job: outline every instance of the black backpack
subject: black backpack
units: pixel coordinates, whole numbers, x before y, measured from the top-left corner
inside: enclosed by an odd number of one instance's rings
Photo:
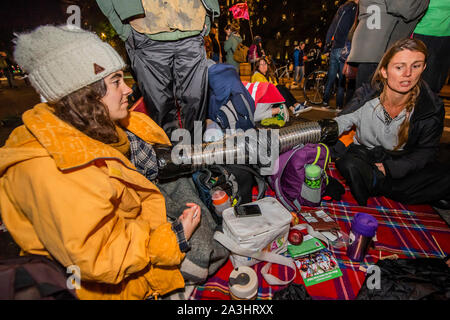
[[[57,263],[43,256],[37,255],[29,255],[24,256],[0,260],[0,300],[77,300],[75,290],[67,288],[67,279],[65,271],[63,267]]]
[[[219,187],[228,194],[234,206],[252,202],[252,190],[255,185],[259,186],[257,199],[264,198],[267,187],[265,179],[255,170],[249,166],[236,164],[237,165],[213,165],[199,170],[193,174],[193,180],[199,193],[201,199],[212,213],[216,223],[220,225],[222,221],[220,216],[216,215],[214,209],[210,193],[212,189]]]

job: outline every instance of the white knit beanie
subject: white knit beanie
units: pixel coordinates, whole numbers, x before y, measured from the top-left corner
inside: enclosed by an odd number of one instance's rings
[[[126,65],[119,54],[108,44],[104,42],[95,34],[81,29],[64,26],[52,26],[48,25],[39,27],[31,32],[17,35],[14,57],[16,61],[29,75],[30,82],[39,93],[50,102],[56,102],[61,98],[101,79],[116,71],[123,69]]]

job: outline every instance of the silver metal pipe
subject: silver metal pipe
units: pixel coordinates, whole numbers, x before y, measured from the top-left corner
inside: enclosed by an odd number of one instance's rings
[[[270,143],[267,141],[262,141],[257,128],[254,136],[249,136],[247,132],[240,132],[236,133],[231,136],[225,136],[223,140],[209,143],[205,143],[199,147],[192,146],[191,150],[180,158],[180,162],[189,163],[195,167],[202,167],[206,165],[215,163],[214,159],[223,159],[223,163],[227,163],[226,159],[234,161],[231,163],[248,163],[248,159],[253,150],[257,149],[259,144],[264,143]],[[321,128],[318,122],[311,121],[297,124],[279,129],[278,140],[279,152],[282,153],[293,148],[301,144],[314,143],[320,142],[321,136]],[[270,131],[275,129],[266,129]]]
[[[261,169],[261,174],[271,174],[270,167],[277,159],[279,154],[287,151],[299,145],[337,139],[338,128],[336,122],[331,120],[322,120],[300,123],[279,129],[257,129],[244,132],[240,130],[233,134],[227,135],[220,141],[195,145],[187,145],[179,144],[173,147],[154,147],[157,153],[159,173],[158,177],[162,179],[179,176],[214,164],[257,164]]]
[[[302,144],[313,143],[319,143],[321,139],[321,127],[318,122],[313,122],[309,122],[299,123],[288,127],[284,127],[280,129],[279,134],[279,149],[280,153],[287,151],[298,145]]]

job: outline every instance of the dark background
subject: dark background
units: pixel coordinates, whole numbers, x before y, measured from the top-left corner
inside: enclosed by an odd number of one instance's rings
[[[299,41],[305,41],[310,44],[317,38],[324,39],[328,26],[338,7],[345,1],[325,0],[248,0],[250,20],[239,19],[241,27],[241,35],[247,45],[251,45],[251,35],[260,35],[263,39],[263,45],[267,52],[276,60],[282,62],[290,58],[294,45]],[[118,37],[98,7],[95,0],[2,0],[0,10],[0,51],[5,51],[11,56],[13,49],[13,33],[28,31],[40,25],[49,24],[65,24],[70,16],[66,11],[70,5],[78,5],[81,10],[81,27],[103,35],[103,39],[107,41],[114,47],[126,58],[123,43]],[[224,41],[224,27],[233,20],[229,7],[243,0],[218,0],[221,7],[221,16],[215,21],[219,24],[220,40]]]

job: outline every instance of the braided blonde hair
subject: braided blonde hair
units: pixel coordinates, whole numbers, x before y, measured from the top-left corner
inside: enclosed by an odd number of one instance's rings
[[[372,79],[372,86],[379,91],[382,90],[380,97],[380,101],[383,105],[386,98],[387,79],[382,76],[381,69],[387,70],[388,65],[395,54],[404,50],[417,51],[423,53],[425,56],[425,64],[427,57],[427,49],[425,44],[420,39],[400,39],[390,47],[383,56],[376,70]],[[409,98],[405,106],[406,112],[406,116],[398,131],[398,142],[394,149],[397,150],[405,144],[408,138],[410,122],[409,117],[415,106],[420,93],[420,78],[419,80],[409,93]]]

